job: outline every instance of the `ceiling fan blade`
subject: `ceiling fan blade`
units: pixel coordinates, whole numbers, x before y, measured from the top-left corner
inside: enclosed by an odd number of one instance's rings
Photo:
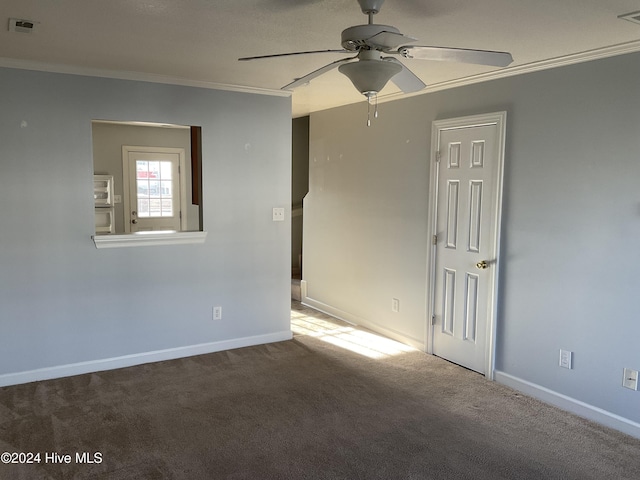
[[[380,49],[384,51],[394,49],[407,42],[412,42],[418,40],[416,39],[399,33],[388,31],[382,31],[366,39],[365,43],[369,46],[375,49]]]
[[[441,47],[408,45],[399,47],[397,53],[406,58],[410,58],[441,61],[448,61],[504,67],[513,62],[511,54],[507,52]]]
[[[302,77],[297,79],[290,83],[282,87],[281,90],[292,89],[307,83],[313,79],[339,66],[339,64],[353,60],[359,58],[356,56],[335,61],[320,68]]]
[[[244,57],[237,59],[240,61],[246,61],[260,59],[273,58],[289,56],[302,55],[322,53],[345,53],[352,54],[353,52],[343,49],[337,50],[327,49],[325,50],[319,50],[309,51],[295,52],[276,54],[265,55],[261,56]]]
[[[402,66],[402,70],[397,74],[391,77],[391,82],[392,82],[405,93],[410,93],[422,90],[426,87],[426,84],[410,70],[401,62],[395,58],[391,57],[384,57],[383,60],[396,63]]]

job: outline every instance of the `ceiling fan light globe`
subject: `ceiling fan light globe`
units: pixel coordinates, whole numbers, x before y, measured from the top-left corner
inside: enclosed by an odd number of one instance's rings
[[[379,60],[360,60],[360,61],[341,65],[338,70],[350,79],[353,84],[358,91],[369,98],[376,95],[382,90],[391,78],[402,70],[402,66],[398,64]]]

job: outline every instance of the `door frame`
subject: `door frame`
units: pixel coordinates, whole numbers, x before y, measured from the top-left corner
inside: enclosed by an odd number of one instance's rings
[[[134,146],[128,145],[122,145],[122,152],[123,174],[123,194],[124,216],[124,227],[126,233],[131,233],[131,221],[130,217],[131,207],[131,197],[130,190],[131,180],[129,174],[129,152],[157,153],[176,154],[179,156],[179,182],[180,194],[179,198],[180,216],[180,231],[187,231],[187,206],[186,183],[185,158],[186,153],[184,148],[172,147]]]
[[[485,377],[489,380],[494,380],[497,317],[500,263],[500,251],[504,166],[507,111],[498,112],[437,120],[432,122],[430,165],[430,187],[428,216],[429,239],[433,239],[437,231],[437,209],[439,170],[438,148],[441,130],[448,130],[490,125],[497,125],[497,153],[496,184],[497,194],[493,212],[496,222],[493,234],[495,241],[493,256],[495,263],[491,273],[489,288],[489,293],[485,355]],[[425,322],[425,351],[433,355],[434,327],[432,321],[435,305],[435,289],[436,273],[435,269],[436,251],[436,245],[431,241],[429,247],[427,274],[428,291],[427,298],[427,318]]]

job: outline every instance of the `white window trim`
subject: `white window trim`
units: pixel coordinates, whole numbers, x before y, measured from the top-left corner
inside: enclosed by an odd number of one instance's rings
[[[191,244],[204,244],[208,232],[198,231],[174,232],[152,231],[126,234],[93,235],[92,238],[97,249],[111,248],[149,246],[168,245]]]

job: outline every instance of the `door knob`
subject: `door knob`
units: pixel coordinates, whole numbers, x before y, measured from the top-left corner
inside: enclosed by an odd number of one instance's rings
[[[479,269],[487,269],[489,265],[487,261],[485,260],[479,261],[481,262],[476,263],[476,267]]]
[[[137,219],[133,219],[132,222],[132,224],[137,224],[138,223]]]

